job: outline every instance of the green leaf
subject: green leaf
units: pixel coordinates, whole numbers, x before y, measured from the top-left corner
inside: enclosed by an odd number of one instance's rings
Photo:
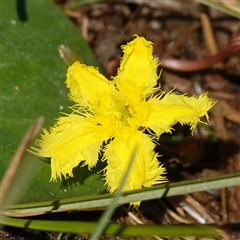
[[[128,192],[124,192],[118,201],[118,204],[123,204],[131,202],[141,201],[160,198],[187,194],[190,193],[208,190],[234,186],[239,186],[240,182],[240,173],[235,173],[233,174],[229,174],[216,177],[198,179],[194,180],[183,181],[175,183],[166,184],[162,184],[158,186]],[[36,215],[52,211],[71,211],[75,210],[98,209],[105,208],[109,206],[112,202],[113,194],[100,194],[102,195],[97,195],[82,197],[78,197],[70,199],[63,199],[59,201],[37,202],[33,204],[28,204],[14,205],[9,207],[4,213],[10,216],[16,216],[18,217],[32,215]]]
[[[56,118],[60,116],[59,112],[70,112],[68,106],[74,105],[67,99],[68,91],[64,83],[67,68],[63,61],[60,57],[58,51],[59,45],[63,44],[70,47],[83,59],[85,63],[90,65],[99,66],[97,61],[90,48],[73,25],[53,2],[49,0],[35,1],[13,0],[1,1],[2,36],[1,40],[1,95],[2,99],[1,104],[1,160],[0,177],[1,179],[8,166],[10,161],[22,138],[29,127],[38,116],[45,116],[45,123],[44,127],[48,128],[54,124]],[[49,160],[45,159],[41,159],[28,152],[24,157],[23,161],[11,187],[8,197],[8,204],[17,203],[31,203],[41,201],[57,201],[61,199],[79,196],[85,196],[105,192],[105,188],[104,183],[101,179],[101,174],[96,172],[103,168],[100,166],[91,172],[86,168],[79,168],[75,170],[75,175],[79,176],[70,181],[66,181],[54,183],[49,183],[50,175],[50,169]]]
[[[184,236],[193,236],[204,237],[217,236],[217,228],[213,226],[187,225],[169,225],[171,226],[163,225],[153,225],[149,226],[145,225],[137,225],[139,226],[109,223],[103,234],[110,236],[146,237],[150,237],[154,235],[161,236],[175,237]],[[0,219],[0,224],[28,229],[30,229],[51,232],[59,232],[81,234],[89,234],[93,232],[97,227],[99,223],[90,222],[70,221],[58,221],[54,220],[52,221],[42,220],[20,219],[16,219],[2,216]]]

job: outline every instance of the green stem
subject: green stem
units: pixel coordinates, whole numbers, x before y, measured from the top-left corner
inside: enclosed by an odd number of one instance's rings
[[[143,225],[134,226],[130,225],[125,225],[109,223],[103,233],[104,235],[113,236],[138,237],[147,237],[155,235],[162,236],[174,237],[179,236],[196,236],[201,237],[212,236],[217,236],[217,228],[210,226],[188,225],[168,225],[170,226],[162,225],[153,225],[149,226]],[[2,216],[1,220],[1,224],[9,226],[22,228],[26,229],[44,231],[69,233],[76,234],[90,234],[94,232],[99,223],[90,222],[70,221],[54,221],[40,220],[22,219],[18,219],[6,217]]]
[[[157,186],[129,192],[124,192],[119,199],[118,204],[123,204],[131,202],[141,201],[153,199],[157,199],[163,197],[167,197],[181,195],[196,192],[204,191],[212,189],[217,189],[227,187],[238,186],[240,182],[240,173],[238,172],[233,174],[228,174],[215,177],[197,179],[193,180],[183,181],[175,183],[164,184]],[[94,209],[102,209],[109,206],[111,203],[113,195],[111,194],[101,194],[92,196],[80,197],[68,199],[63,199],[56,203],[51,201],[25,204],[9,206],[8,209],[1,210],[6,214],[10,216],[28,216],[42,214],[46,212],[57,211],[55,212],[68,211]]]

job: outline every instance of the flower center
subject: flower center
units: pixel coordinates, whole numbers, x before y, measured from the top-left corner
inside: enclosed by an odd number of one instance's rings
[[[115,119],[115,124],[125,123],[125,124],[129,125],[128,121],[132,116],[130,112],[129,106],[125,99],[121,99],[118,98],[114,99],[114,102],[112,111],[109,111],[108,114],[111,114]]]

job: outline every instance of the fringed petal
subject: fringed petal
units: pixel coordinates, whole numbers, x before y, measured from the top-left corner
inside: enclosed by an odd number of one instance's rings
[[[145,100],[147,94],[153,93],[153,87],[156,85],[158,77],[156,70],[157,68],[157,60],[152,57],[153,50],[152,43],[144,38],[136,35],[134,40],[130,42],[126,45],[122,46],[123,52],[123,57],[121,61],[117,76],[114,79],[117,89],[119,89],[120,93],[128,99],[131,99],[135,101]]]
[[[96,68],[83,64],[76,62],[71,66],[70,66],[68,70],[66,83],[70,91],[70,99],[74,101],[83,107],[84,106],[88,107],[92,110],[96,110],[103,109],[109,105],[111,101],[111,95],[114,94],[115,88],[112,82],[108,81]]]
[[[60,180],[62,175],[66,178],[72,176],[72,169],[77,166],[80,162],[84,161],[83,165],[88,165],[89,168],[95,166],[98,160],[98,156],[102,143],[109,138],[108,133],[100,128],[102,127],[96,123],[90,121],[86,118],[76,114],[72,114],[65,117],[60,117],[58,121],[55,126],[51,128],[49,133],[46,129],[41,137],[43,138],[35,143],[40,146],[40,149],[33,148],[34,152],[39,156],[51,158],[51,168],[52,172],[51,176],[51,180],[56,180],[59,176]]]
[[[208,121],[208,116],[207,111],[216,103],[205,94],[200,95],[198,98],[194,97],[189,97],[171,92],[164,95],[164,93],[158,98],[151,98],[148,102],[151,106],[152,110],[147,122],[146,126],[154,131],[158,137],[165,132],[171,132],[172,126],[177,123],[190,125],[190,129],[193,130],[200,121],[200,117],[206,116]]]
[[[152,141],[148,136],[138,131],[133,131],[129,132],[123,132],[121,136],[116,137],[106,148],[104,152],[104,155],[107,161],[108,165],[105,170],[105,177],[106,183],[110,192],[113,192],[117,190],[124,175],[129,165],[130,160],[134,150],[136,150],[136,157],[126,183],[124,187],[124,191],[130,190],[139,189],[143,187],[148,187],[161,182],[166,182],[166,177],[162,175],[165,173],[165,169],[159,164],[154,151],[155,144]],[[132,204],[136,205],[136,203],[132,203]]]

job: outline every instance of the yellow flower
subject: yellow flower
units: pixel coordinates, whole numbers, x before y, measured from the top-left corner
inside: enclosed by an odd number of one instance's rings
[[[76,103],[71,114],[60,117],[54,126],[48,131],[44,129],[42,139],[37,141],[39,148],[33,148],[35,153],[40,156],[51,158],[51,180],[61,179],[62,175],[66,178],[73,176],[72,170],[82,162],[82,166],[87,165],[90,169],[96,165],[101,150],[103,154],[102,161],[107,161],[107,166],[104,170],[104,176],[109,192],[117,191],[121,179],[127,168],[132,151],[137,147],[137,156],[123,190],[133,190],[167,181],[165,175],[165,168],[157,161],[157,155],[154,151],[156,141],[163,132],[171,132],[173,124],[179,123],[190,125],[191,129],[195,128],[201,117],[205,115],[208,120],[207,111],[215,104],[205,93],[197,98],[178,94],[172,91],[168,93],[162,92],[159,87],[155,87],[159,77],[156,71],[158,64],[152,55],[152,43],[136,35],[134,40],[122,47],[124,54],[116,77],[109,81],[95,68],[76,62],[68,69],[66,84],[70,91],[69,97]],[[161,92],[156,96],[152,95],[157,91]]]

